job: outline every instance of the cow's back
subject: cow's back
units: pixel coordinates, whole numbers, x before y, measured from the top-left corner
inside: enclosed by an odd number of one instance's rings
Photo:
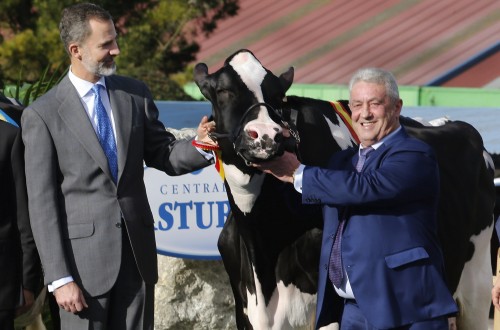
[[[466,122],[454,121],[435,127],[419,126],[403,118],[403,121],[409,134],[430,144],[436,153],[440,170],[440,197],[438,213],[438,232],[444,254],[447,283],[459,306],[461,315],[458,319],[458,327],[464,329],[478,329],[483,327],[488,319],[491,283],[491,264],[489,244],[493,228],[493,211],[495,203],[495,190],[493,182],[493,173],[486,163],[484,156],[485,152],[482,139],[476,129]]]

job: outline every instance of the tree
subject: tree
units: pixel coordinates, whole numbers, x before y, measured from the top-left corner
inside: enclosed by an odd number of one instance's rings
[[[108,10],[114,18],[119,38],[121,53],[116,60],[119,73],[141,79],[149,85],[156,99],[169,99],[184,100],[191,99],[183,91],[178,81],[191,80],[188,64],[194,60],[200,47],[194,38],[201,34],[208,36],[216,27],[219,20],[236,15],[239,8],[238,0],[104,0],[96,2]],[[70,63],[59,39],[58,22],[62,9],[75,1],[67,0],[1,0],[0,8],[0,80],[8,84],[15,84],[21,82],[36,82],[48,66],[50,75],[62,74]]]

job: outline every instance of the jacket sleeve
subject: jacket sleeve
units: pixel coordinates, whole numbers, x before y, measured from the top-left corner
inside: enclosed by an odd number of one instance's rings
[[[24,147],[22,142],[21,131],[19,130],[13,144],[11,156],[12,171],[14,179],[16,200],[17,222],[20,236],[22,251],[22,263],[23,275],[22,280],[23,288],[36,292],[41,284],[41,267],[39,258],[32,232],[29,219],[28,205],[24,167]]]
[[[367,162],[365,168],[361,174],[352,169],[340,168],[329,168],[305,167],[303,181],[303,199],[304,203],[342,205],[346,206],[360,204],[375,203],[381,207],[398,203],[402,203],[417,199],[435,198],[439,191],[439,172],[436,159],[430,149],[414,148],[407,145],[405,147],[391,148]]]
[[[22,120],[22,137],[25,148],[25,167],[30,221],[34,237],[43,266],[45,283],[47,284],[64,277],[72,275],[64,250],[64,246],[60,224],[61,220],[58,201],[59,195],[57,180],[57,168],[58,170],[56,151],[46,124],[40,115],[32,108],[28,107],[23,111]]]
[[[143,91],[144,97],[143,99],[145,112],[144,135],[144,158],[147,165],[163,171],[172,176],[185,174],[205,167],[213,163],[213,159],[206,159],[191,143],[191,139],[176,139],[172,133],[166,131],[164,124],[159,119],[159,111],[154,102],[151,94],[147,86],[143,84]]]

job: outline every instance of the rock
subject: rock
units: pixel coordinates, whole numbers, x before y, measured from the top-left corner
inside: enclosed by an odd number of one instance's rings
[[[212,329],[223,330],[236,328],[233,297],[227,274],[221,260],[199,260],[181,259],[158,255],[159,279],[155,292],[155,330],[169,329],[182,330],[201,330]]]

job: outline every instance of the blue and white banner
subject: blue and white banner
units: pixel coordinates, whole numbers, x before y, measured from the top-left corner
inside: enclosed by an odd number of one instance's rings
[[[155,221],[155,227],[156,241],[158,253],[174,257],[200,259],[221,259],[217,246],[217,241],[229,213],[230,209],[225,188],[221,178],[213,165],[198,171],[180,176],[171,177],[162,172],[152,168],[145,168],[145,174],[144,178],[148,197]]]

